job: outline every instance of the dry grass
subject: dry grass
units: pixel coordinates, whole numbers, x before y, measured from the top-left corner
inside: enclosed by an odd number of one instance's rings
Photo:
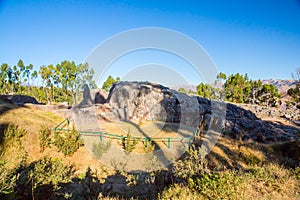
[[[27,132],[27,134],[21,138],[22,149],[21,149],[15,145],[10,145],[1,157],[2,160],[6,160],[6,168],[12,169],[19,165],[20,162],[24,156],[27,156],[27,162],[31,163],[40,159],[45,156],[50,156],[56,158],[62,158],[64,163],[67,165],[73,165],[77,171],[78,174],[83,173],[88,166],[94,171],[101,169],[101,175],[106,176],[114,172],[113,171],[101,165],[98,160],[93,157],[84,147],[80,147],[73,155],[69,157],[65,157],[61,152],[57,152],[56,148],[52,144],[51,148],[46,148],[44,152],[41,152],[39,145],[39,130],[43,127],[48,127],[52,130],[59,123],[65,119],[57,116],[50,112],[41,111],[41,110],[23,107],[18,107],[14,105],[8,104],[0,104],[0,110],[2,114],[0,116],[0,124],[6,124],[11,123],[21,128],[24,128]],[[53,133],[52,138],[53,140]]]
[[[121,136],[127,136],[128,132],[132,136],[140,138],[150,137],[153,138],[180,138],[187,137],[185,135],[191,136],[193,133],[193,128],[185,126],[181,126],[180,130],[178,130],[179,123],[167,123],[155,121],[156,122],[147,121],[139,122],[131,121],[129,122],[121,122],[115,123],[105,122],[101,122],[101,125],[100,125],[104,132],[111,134],[115,134]],[[146,145],[140,140],[138,140],[133,151],[139,153],[145,153],[144,149]],[[153,142],[157,147],[162,149],[167,147],[167,141],[161,141],[158,139],[153,139]],[[122,148],[122,140],[112,140],[113,145],[119,148]]]
[[[217,178],[212,178],[215,176],[208,176],[206,180],[202,179],[198,182],[202,175],[194,176],[192,181],[187,179],[185,183],[175,183],[164,188],[158,198],[163,199],[268,199],[300,199],[300,174],[295,175],[294,170],[290,168],[277,164],[280,159],[286,160],[287,152],[291,146],[288,143],[271,146],[266,146],[254,143],[244,143],[240,141],[235,141],[227,137],[218,139],[218,142],[207,156],[208,165],[212,169],[211,174],[218,174]],[[24,156],[28,156],[26,162],[30,163],[38,160],[46,156],[50,156],[53,158],[61,158],[66,166],[73,165],[76,171],[74,175],[79,176],[84,173],[89,166],[103,184],[107,177],[116,173],[116,171],[103,166],[96,158],[87,151],[85,147],[81,147],[71,156],[66,157],[56,149],[53,145],[42,152],[39,146],[39,131],[43,125],[52,129],[63,119],[49,112],[21,107],[17,107],[13,105],[0,102],[0,125],[12,123],[28,131],[21,139],[21,148],[14,143],[8,144],[4,153],[0,156],[0,160],[6,160],[5,167],[11,170],[19,164]],[[176,126],[171,124],[165,124],[153,122],[135,122],[135,125],[126,123],[120,124],[106,123],[101,126],[110,133],[120,133],[120,128],[126,136],[129,128],[131,134],[137,136],[141,136],[140,130],[146,132],[152,137],[174,137],[176,133]],[[98,199],[123,199],[120,197],[101,196],[100,192]],[[295,154],[296,158],[300,154]]]

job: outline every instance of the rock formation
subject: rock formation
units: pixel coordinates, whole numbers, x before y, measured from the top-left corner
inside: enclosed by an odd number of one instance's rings
[[[1,95],[1,98],[5,98],[9,100],[10,101],[15,104],[22,105],[26,103],[37,104],[39,104],[39,102],[33,97],[25,95]]]
[[[157,120],[169,122],[180,123],[190,126],[199,126],[200,129],[206,130],[215,129],[215,131],[220,131],[235,138],[242,139],[250,138],[253,140],[260,142],[283,141],[294,139],[299,129],[293,127],[261,120],[252,112],[233,104],[215,101],[211,101],[207,99],[196,96],[190,96],[168,88],[161,85],[147,82],[120,82],[113,85],[110,91],[105,108],[100,108],[109,112],[113,111],[114,115],[117,120]],[[102,113],[102,115],[108,115],[108,113]]]

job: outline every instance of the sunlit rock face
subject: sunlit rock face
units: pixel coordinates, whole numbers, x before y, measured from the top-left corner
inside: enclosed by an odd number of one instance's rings
[[[158,84],[146,82],[121,82],[114,84],[110,91],[107,102],[116,112],[119,118],[123,120],[156,120],[177,123],[182,123],[187,125],[198,124],[199,122],[199,107],[197,97],[193,97],[176,91],[164,86]]]
[[[220,132],[224,135],[228,135],[235,138],[243,140],[249,139],[260,142],[285,141],[294,139],[299,129],[291,126],[285,126],[267,121],[262,120],[256,116],[255,112],[248,110],[236,105],[219,101],[213,101],[198,96],[188,95],[158,84],[146,82],[118,82],[113,85],[108,96],[106,104],[97,107],[104,112],[98,114],[104,115],[112,121],[117,120],[131,120],[140,121],[147,120],[177,123],[193,127],[197,127],[201,130],[205,131],[210,130]]]

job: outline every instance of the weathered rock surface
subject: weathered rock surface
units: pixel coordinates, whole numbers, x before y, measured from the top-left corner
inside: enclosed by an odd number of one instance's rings
[[[196,96],[190,96],[176,91],[160,85],[147,82],[120,82],[113,85],[107,100],[108,104],[104,110],[108,111],[111,109],[119,120],[160,120],[169,122],[182,123],[191,126],[198,126],[202,129],[220,131],[235,138],[245,140],[250,138],[258,142],[286,141],[295,138],[299,128],[270,122],[261,120],[254,114],[260,111],[261,107],[253,107],[258,110],[255,113],[233,104],[215,101],[211,101],[207,99]],[[271,116],[281,116],[283,113],[274,109],[266,109],[266,112],[271,112]],[[107,115],[108,112],[103,112]],[[296,116],[296,113],[291,116]]]
[[[108,92],[104,91],[106,90],[100,89],[95,89],[91,90],[92,103],[93,101],[96,104],[102,104],[106,103],[108,96]]]
[[[26,103],[37,104],[39,104],[39,102],[33,97],[25,95],[1,95],[2,98],[5,98],[12,102],[14,104],[22,105]]]
[[[288,120],[300,120],[300,110],[298,109],[285,109],[270,107],[256,105],[244,104],[236,104],[240,107],[244,109],[249,110],[254,113],[257,117],[262,118],[268,117],[273,118],[278,118],[282,117]]]
[[[107,102],[115,112],[116,116],[119,120],[154,120],[178,123],[180,122],[186,125],[192,126],[199,123],[200,116],[198,106],[198,101],[197,97],[184,94],[168,88],[161,85],[147,82],[120,82],[115,84],[114,84],[110,91]]]

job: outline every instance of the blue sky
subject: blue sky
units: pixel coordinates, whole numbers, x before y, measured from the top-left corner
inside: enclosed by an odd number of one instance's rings
[[[291,75],[300,65],[300,1],[294,0],[252,1],[200,1],[155,0],[149,1],[134,0],[130,1],[108,1],[104,0],[98,1],[36,1],[0,0],[0,63],[7,63],[12,66],[21,58],[27,64],[32,64],[36,67],[43,65],[56,64],[64,60],[72,60],[80,64],[97,45],[113,35],[131,29],[145,27],[161,27],[176,30],[194,39],[208,52],[219,70],[227,74],[238,73],[247,73],[251,79],[291,79]],[[201,80],[188,74],[184,76],[193,84],[198,84]],[[124,76],[124,70],[119,70],[116,66],[115,70],[110,71],[111,75]],[[190,71],[183,66],[176,65],[176,69],[179,73]],[[119,65],[129,64],[124,62]]]

